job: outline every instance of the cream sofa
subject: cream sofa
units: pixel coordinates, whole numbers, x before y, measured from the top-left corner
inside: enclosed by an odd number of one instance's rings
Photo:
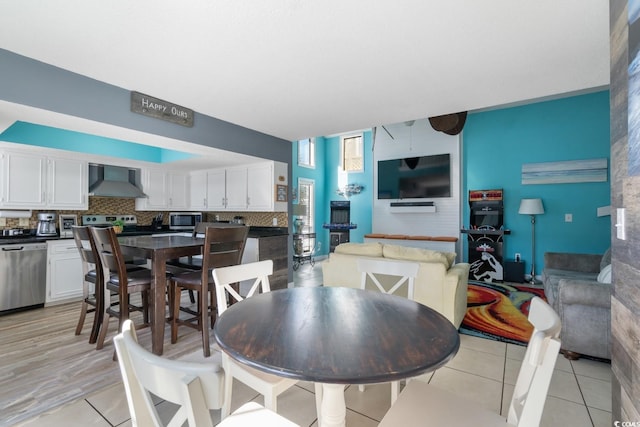
[[[343,286],[355,288],[360,288],[361,275],[358,271],[357,262],[358,258],[379,259],[388,259],[419,263],[419,268],[414,287],[414,299],[440,313],[453,323],[457,329],[460,325],[467,310],[467,291],[469,267],[468,263],[455,263],[456,254],[451,252],[443,252],[426,249],[379,243],[344,243],[336,247],[335,252],[329,254],[328,259],[322,262],[323,286]],[[402,291],[406,297],[406,286]]]

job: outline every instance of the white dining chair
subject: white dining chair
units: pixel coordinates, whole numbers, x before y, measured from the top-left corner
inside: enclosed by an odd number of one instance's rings
[[[549,386],[561,344],[558,338],[561,326],[559,317],[551,307],[539,297],[534,297],[531,302],[528,319],[534,327],[518,376],[506,419],[499,414],[487,410],[477,403],[466,399],[417,379],[408,383],[397,400],[383,418],[379,427],[448,426],[458,425],[535,427],[540,424]]]
[[[227,310],[229,304],[227,298],[240,302],[244,299],[231,285],[238,282],[254,280],[245,298],[253,296],[259,289],[262,293],[270,291],[269,277],[273,272],[273,260],[266,260],[232,266],[212,269],[213,279],[216,287],[217,309],[219,317]],[[234,378],[249,386],[263,395],[266,408],[277,413],[277,396],[296,384],[298,381],[265,373],[233,361],[226,353],[222,352],[222,358],[223,366],[227,376],[224,383],[224,404],[222,410],[222,420],[229,414],[232,390],[232,383]]]
[[[419,265],[418,263],[402,261],[394,261],[367,259],[357,259],[358,272],[361,272],[361,288],[366,289],[367,283],[372,282],[379,291],[388,294],[394,294],[401,288],[403,284],[407,283],[407,298],[413,300],[414,290],[414,282],[418,273]],[[389,285],[383,285],[380,281],[381,275],[388,276],[394,276],[395,283]]]
[[[379,292],[390,294],[394,294],[406,284],[407,288],[407,298],[413,300],[414,298],[414,282],[418,272],[419,264],[414,262],[365,259],[357,259],[357,265],[358,271],[361,272],[361,289],[367,289],[367,284],[372,283]],[[393,404],[398,397],[400,385],[400,381],[393,381],[391,384],[391,404]],[[381,276],[391,277],[391,284],[381,283],[384,279]],[[358,388],[361,392],[365,390],[365,386],[361,384]]]
[[[225,374],[219,363],[205,363],[181,361],[166,359],[151,353],[138,344],[132,320],[126,320],[123,325],[122,332],[113,339],[115,344],[131,417],[131,422],[134,427],[155,427],[164,426],[153,403],[150,393],[181,407],[166,425],[173,427],[182,426],[186,420],[190,427],[213,426],[210,410],[221,409],[223,402],[223,386]],[[241,407],[228,417],[219,426],[230,427],[251,425],[291,427],[297,425],[254,402],[249,402]]]
[[[150,393],[181,407],[167,425],[172,426],[180,426],[187,420],[190,427],[213,426],[209,410],[223,408],[223,398],[224,372],[219,363],[200,363],[165,359],[150,352],[138,344],[133,323],[129,319],[124,322],[121,333],[114,338],[115,345],[133,426],[149,426],[158,427],[163,425],[154,405]]]

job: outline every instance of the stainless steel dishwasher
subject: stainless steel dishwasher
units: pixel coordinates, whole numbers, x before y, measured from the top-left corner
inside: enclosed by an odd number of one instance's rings
[[[13,243],[0,246],[0,314],[5,314],[13,310],[35,306],[40,307],[44,306],[46,291],[47,243]]]

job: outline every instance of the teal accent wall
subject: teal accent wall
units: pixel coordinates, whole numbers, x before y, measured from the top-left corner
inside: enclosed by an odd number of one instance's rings
[[[72,131],[20,121],[17,121],[0,134],[0,141],[17,143],[85,153],[158,163],[166,163],[174,161],[187,159],[195,156],[189,153],[166,149],[78,132]]]
[[[372,131],[363,131],[364,145],[364,171],[360,173],[341,173],[340,158],[340,137],[325,138],[325,151],[327,171],[326,184],[325,222],[329,222],[330,216],[329,202],[333,200],[346,200],[343,196],[339,196],[336,192],[340,185],[353,184],[361,184],[364,188],[361,193],[350,197],[351,206],[350,217],[352,223],[357,224],[357,228],[350,231],[350,242],[363,242],[365,234],[371,233],[372,227],[373,177]],[[327,239],[329,234],[327,229],[326,233]]]
[[[527,274],[531,269],[531,216],[517,214],[521,198],[541,198],[546,212],[536,217],[536,242],[535,267],[537,275],[542,272],[544,251],[588,253],[603,253],[611,244],[611,216],[596,217],[597,207],[610,205],[610,182],[532,185],[521,185],[521,168],[522,164],[603,158],[610,158],[610,138],[609,91],[601,92],[491,111],[469,114],[463,135],[463,224],[469,225],[468,190],[504,188],[504,227],[511,230],[511,235],[505,236],[504,252],[505,258],[513,258],[516,252],[521,253]],[[565,222],[566,213],[573,214],[573,222]],[[467,247],[465,241],[463,259],[467,259]]]
[[[365,234],[372,233],[373,171],[372,131],[363,131],[365,165],[364,172],[345,174],[341,172],[340,163],[340,137],[316,137],[316,168],[312,169],[297,166],[297,143],[292,143],[292,185],[297,188],[297,181],[299,177],[315,180],[316,190],[316,219],[315,228],[317,236],[317,240],[322,242],[321,254],[327,254],[329,250],[329,231],[321,226],[330,221],[330,201],[346,199],[336,193],[339,185],[352,184],[361,184],[364,188],[361,193],[350,197],[351,207],[351,222],[357,224],[358,228],[350,231],[350,240],[354,242],[363,242]]]

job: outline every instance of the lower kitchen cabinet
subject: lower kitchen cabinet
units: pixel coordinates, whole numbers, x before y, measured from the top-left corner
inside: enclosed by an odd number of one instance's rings
[[[82,262],[77,248],[73,239],[65,239],[63,240],[52,240],[47,242],[47,278],[46,305],[52,305],[58,303],[67,302],[73,299],[78,299],[82,297],[83,273]]]
[[[284,289],[288,287],[288,235],[273,236],[254,238],[248,238],[245,247],[242,260],[242,263],[261,261],[270,259],[273,260],[273,274],[269,277],[270,287],[271,290]],[[241,285],[241,291],[244,289]]]

